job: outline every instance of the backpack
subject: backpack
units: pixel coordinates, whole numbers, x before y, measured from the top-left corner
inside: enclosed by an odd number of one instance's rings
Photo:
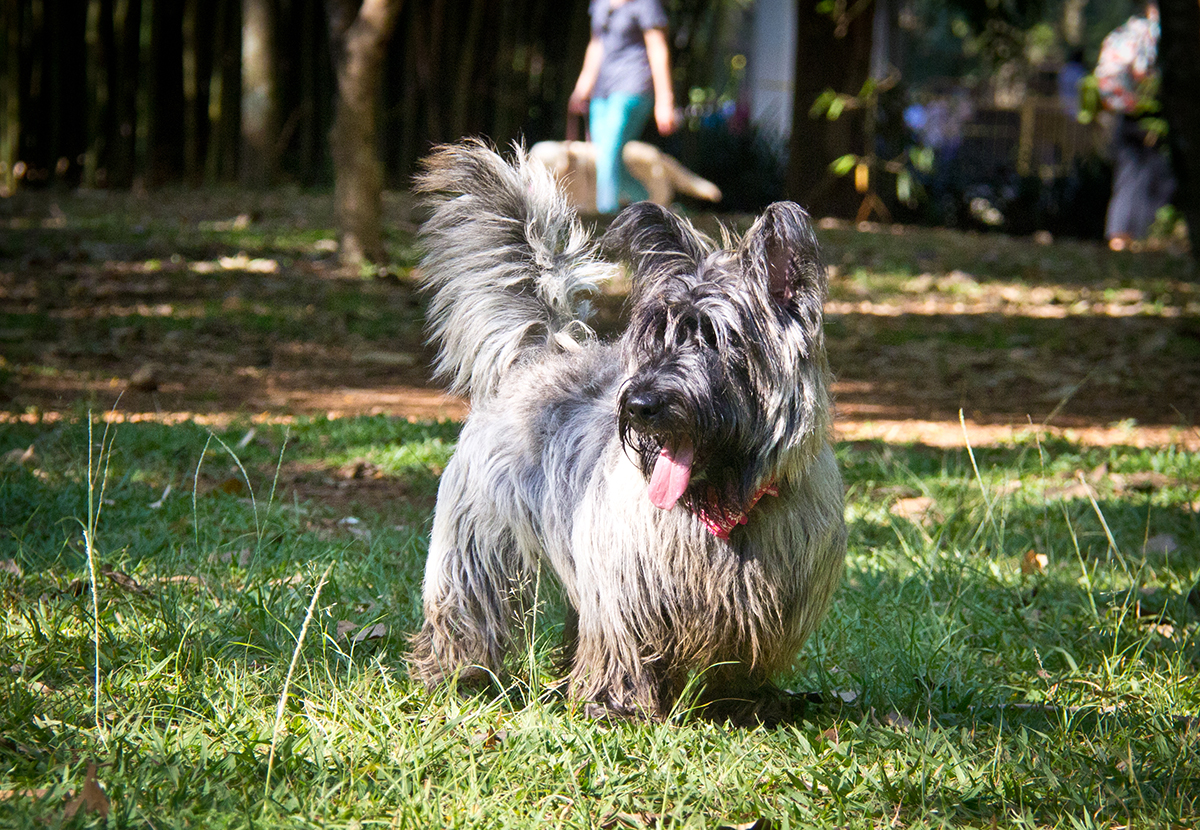
[[[1101,101],[1105,109],[1121,113],[1133,113],[1140,103],[1139,86],[1154,73],[1157,54],[1157,46],[1160,29],[1158,21],[1134,16],[1107,35],[1102,42],[1096,68],[1094,73]]]

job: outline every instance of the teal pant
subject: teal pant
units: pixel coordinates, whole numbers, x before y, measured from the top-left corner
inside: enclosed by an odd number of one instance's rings
[[[629,174],[622,161],[622,150],[626,142],[639,138],[652,112],[653,102],[652,96],[615,93],[605,98],[592,100],[590,104],[589,123],[591,139],[596,151],[596,208],[599,213],[610,214],[618,210],[621,201],[631,202],[648,199],[648,194],[644,187]]]

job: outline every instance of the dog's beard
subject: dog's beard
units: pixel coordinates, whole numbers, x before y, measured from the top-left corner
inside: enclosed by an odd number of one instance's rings
[[[726,388],[714,394],[714,390],[675,390],[667,391],[659,387],[652,395],[659,403],[660,410],[653,419],[640,414],[636,403],[640,391],[646,396],[647,381],[636,378],[622,391],[618,433],[624,446],[636,456],[641,470],[648,480],[647,497],[658,509],[669,510],[678,504],[695,513],[737,513],[749,506],[767,474],[760,468],[761,448],[746,431],[745,415],[739,418],[737,405],[731,403],[738,393]]]

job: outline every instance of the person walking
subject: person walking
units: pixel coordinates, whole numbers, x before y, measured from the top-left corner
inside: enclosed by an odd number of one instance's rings
[[[596,211],[602,214],[616,213],[622,202],[645,200],[648,196],[644,187],[629,174],[622,160],[623,147],[627,142],[638,138],[652,113],[660,135],[670,134],[677,127],[670,68],[666,15],[659,0],[590,0],[591,35],[580,74],[569,102],[569,112],[588,115],[591,139],[596,151]]]
[[[1175,190],[1175,182],[1159,127],[1163,123],[1157,102],[1149,91],[1154,90],[1157,71],[1157,47],[1160,34],[1159,12],[1156,2],[1147,2],[1143,15],[1135,15],[1104,39],[1095,73],[1098,90],[1105,108],[1117,114],[1114,142],[1114,176],[1112,192],[1106,215],[1106,237],[1111,250],[1121,251],[1145,237],[1159,209],[1170,202]]]

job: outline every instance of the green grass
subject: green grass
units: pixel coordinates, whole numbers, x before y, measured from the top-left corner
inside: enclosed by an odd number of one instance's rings
[[[109,429],[80,420],[0,426],[0,452],[34,446],[34,458],[0,467],[0,646],[0,826],[179,827],[670,826],[711,827],[769,820],[772,827],[1192,827],[1200,814],[1200,593],[1200,526],[1196,518],[1200,459],[1174,450],[1095,449],[1060,441],[952,451],[874,443],[841,446],[851,537],[847,574],[829,617],[802,653],[787,687],[822,694],[799,722],[773,729],[732,729],[701,722],[597,724],[552,692],[552,655],[559,619],[551,612],[537,618],[510,694],[499,698],[423,693],[407,677],[402,654],[419,618],[419,586],[436,478],[454,444],[456,426],[366,417],[217,430],[194,425],[123,424]],[[322,483],[355,463],[367,463],[392,500]],[[110,813],[66,810],[82,791],[92,761]],[[100,513],[94,527],[95,595],[82,542],[90,503]],[[354,641],[338,634],[340,623],[386,626],[385,636]],[[285,681],[317,583],[328,570],[285,695]],[[1029,552],[1045,556],[1045,567],[1021,568]]]

